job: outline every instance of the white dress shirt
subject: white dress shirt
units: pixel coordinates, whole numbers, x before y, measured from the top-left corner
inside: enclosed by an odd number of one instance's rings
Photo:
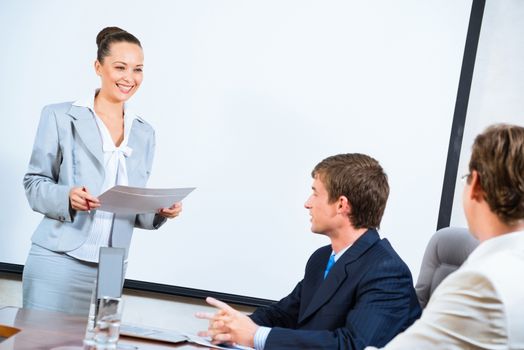
[[[103,151],[105,176],[103,182],[100,194],[116,185],[128,185],[128,177],[125,158],[131,155],[132,149],[127,146],[129,133],[133,121],[137,116],[133,113],[129,112],[124,105],[124,139],[118,147],[113,142],[110,132],[104,123],[96,114],[94,108],[94,96],[85,99],[76,101],[72,105],[89,108],[92,113],[98,127],[101,139]],[[100,210],[95,210],[94,215],[93,224],[90,232],[85,242],[78,248],[67,253],[68,255],[84,261],[94,262],[98,262],[99,254],[99,247],[109,247],[113,222],[114,214]]]

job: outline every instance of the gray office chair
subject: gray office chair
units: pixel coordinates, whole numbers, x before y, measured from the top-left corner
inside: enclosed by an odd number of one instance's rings
[[[478,245],[479,241],[471,235],[467,229],[461,228],[448,227],[439,230],[433,235],[426,248],[422,262],[418,279],[415,288],[420,305],[423,309],[428,302],[432,293],[445,277],[459,268],[469,255]]]

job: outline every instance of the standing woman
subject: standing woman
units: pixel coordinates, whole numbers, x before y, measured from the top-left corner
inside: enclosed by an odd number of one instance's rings
[[[100,204],[96,196],[116,185],[145,186],[151,171],[155,145],[155,136],[153,128],[139,116],[127,109],[125,103],[139,88],[143,79],[143,51],[139,40],[133,35],[117,27],[109,27],[102,30],[96,38],[98,48],[95,70],[101,81],[101,87],[81,100],[45,106],[42,112],[28,169],[24,179],[26,195],[33,210],[42,213],[44,217],[32,235],[32,245],[23,272],[23,306],[29,308],[53,310],[81,315],[88,315],[92,287],[97,273],[99,247],[105,246],[126,248],[126,258],[134,226],[145,229],[157,229],[169,218],[178,216],[182,208],[178,203],[155,214],[119,215],[99,210]]]

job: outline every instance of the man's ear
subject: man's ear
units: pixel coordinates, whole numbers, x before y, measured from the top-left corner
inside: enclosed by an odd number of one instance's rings
[[[484,200],[485,198],[485,193],[481,186],[480,182],[480,178],[478,173],[475,169],[471,173],[470,177],[469,190],[468,196],[473,200],[479,202]]]
[[[340,213],[348,215],[351,211],[351,205],[348,200],[346,196],[340,196],[337,202],[337,212]]]

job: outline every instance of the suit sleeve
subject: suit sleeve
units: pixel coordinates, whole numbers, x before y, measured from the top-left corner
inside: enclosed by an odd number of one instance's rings
[[[23,182],[27,199],[32,209],[46,216],[57,220],[70,222],[73,220],[72,211],[70,208],[69,197],[70,185],[59,185],[60,167],[62,160],[62,152],[60,147],[58,127],[54,111],[47,105],[42,111],[40,120],[27,172],[24,177]]]
[[[249,316],[258,326],[273,327],[295,328],[297,324],[298,316],[300,305],[300,299],[302,287],[302,282],[299,282],[292,292],[287,296],[275,304],[257,308],[254,313]]]
[[[135,225],[135,227],[143,229],[151,230],[155,230],[161,227],[167,220],[168,219],[160,215],[153,213],[149,213],[147,214],[138,214],[136,218]]]
[[[280,349],[344,349],[351,350],[362,349],[366,346],[371,345],[383,346],[397,334],[403,330],[413,310],[418,310],[418,305],[414,306],[413,302],[418,303],[412,294],[413,288],[411,276],[406,266],[393,259],[386,259],[376,262],[360,283],[357,292],[355,305],[347,312],[345,326],[332,330],[297,330],[275,327],[269,334],[266,344],[265,350]]]
[[[135,221],[135,227],[143,229],[153,230],[157,229],[163,225],[167,220],[166,218],[157,214],[149,213],[147,214],[137,214]],[[148,179],[151,174],[155,151],[156,145],[156,137],[153,129],[149,144],[147,146],[146,144],[147,150],[146,172]]]

